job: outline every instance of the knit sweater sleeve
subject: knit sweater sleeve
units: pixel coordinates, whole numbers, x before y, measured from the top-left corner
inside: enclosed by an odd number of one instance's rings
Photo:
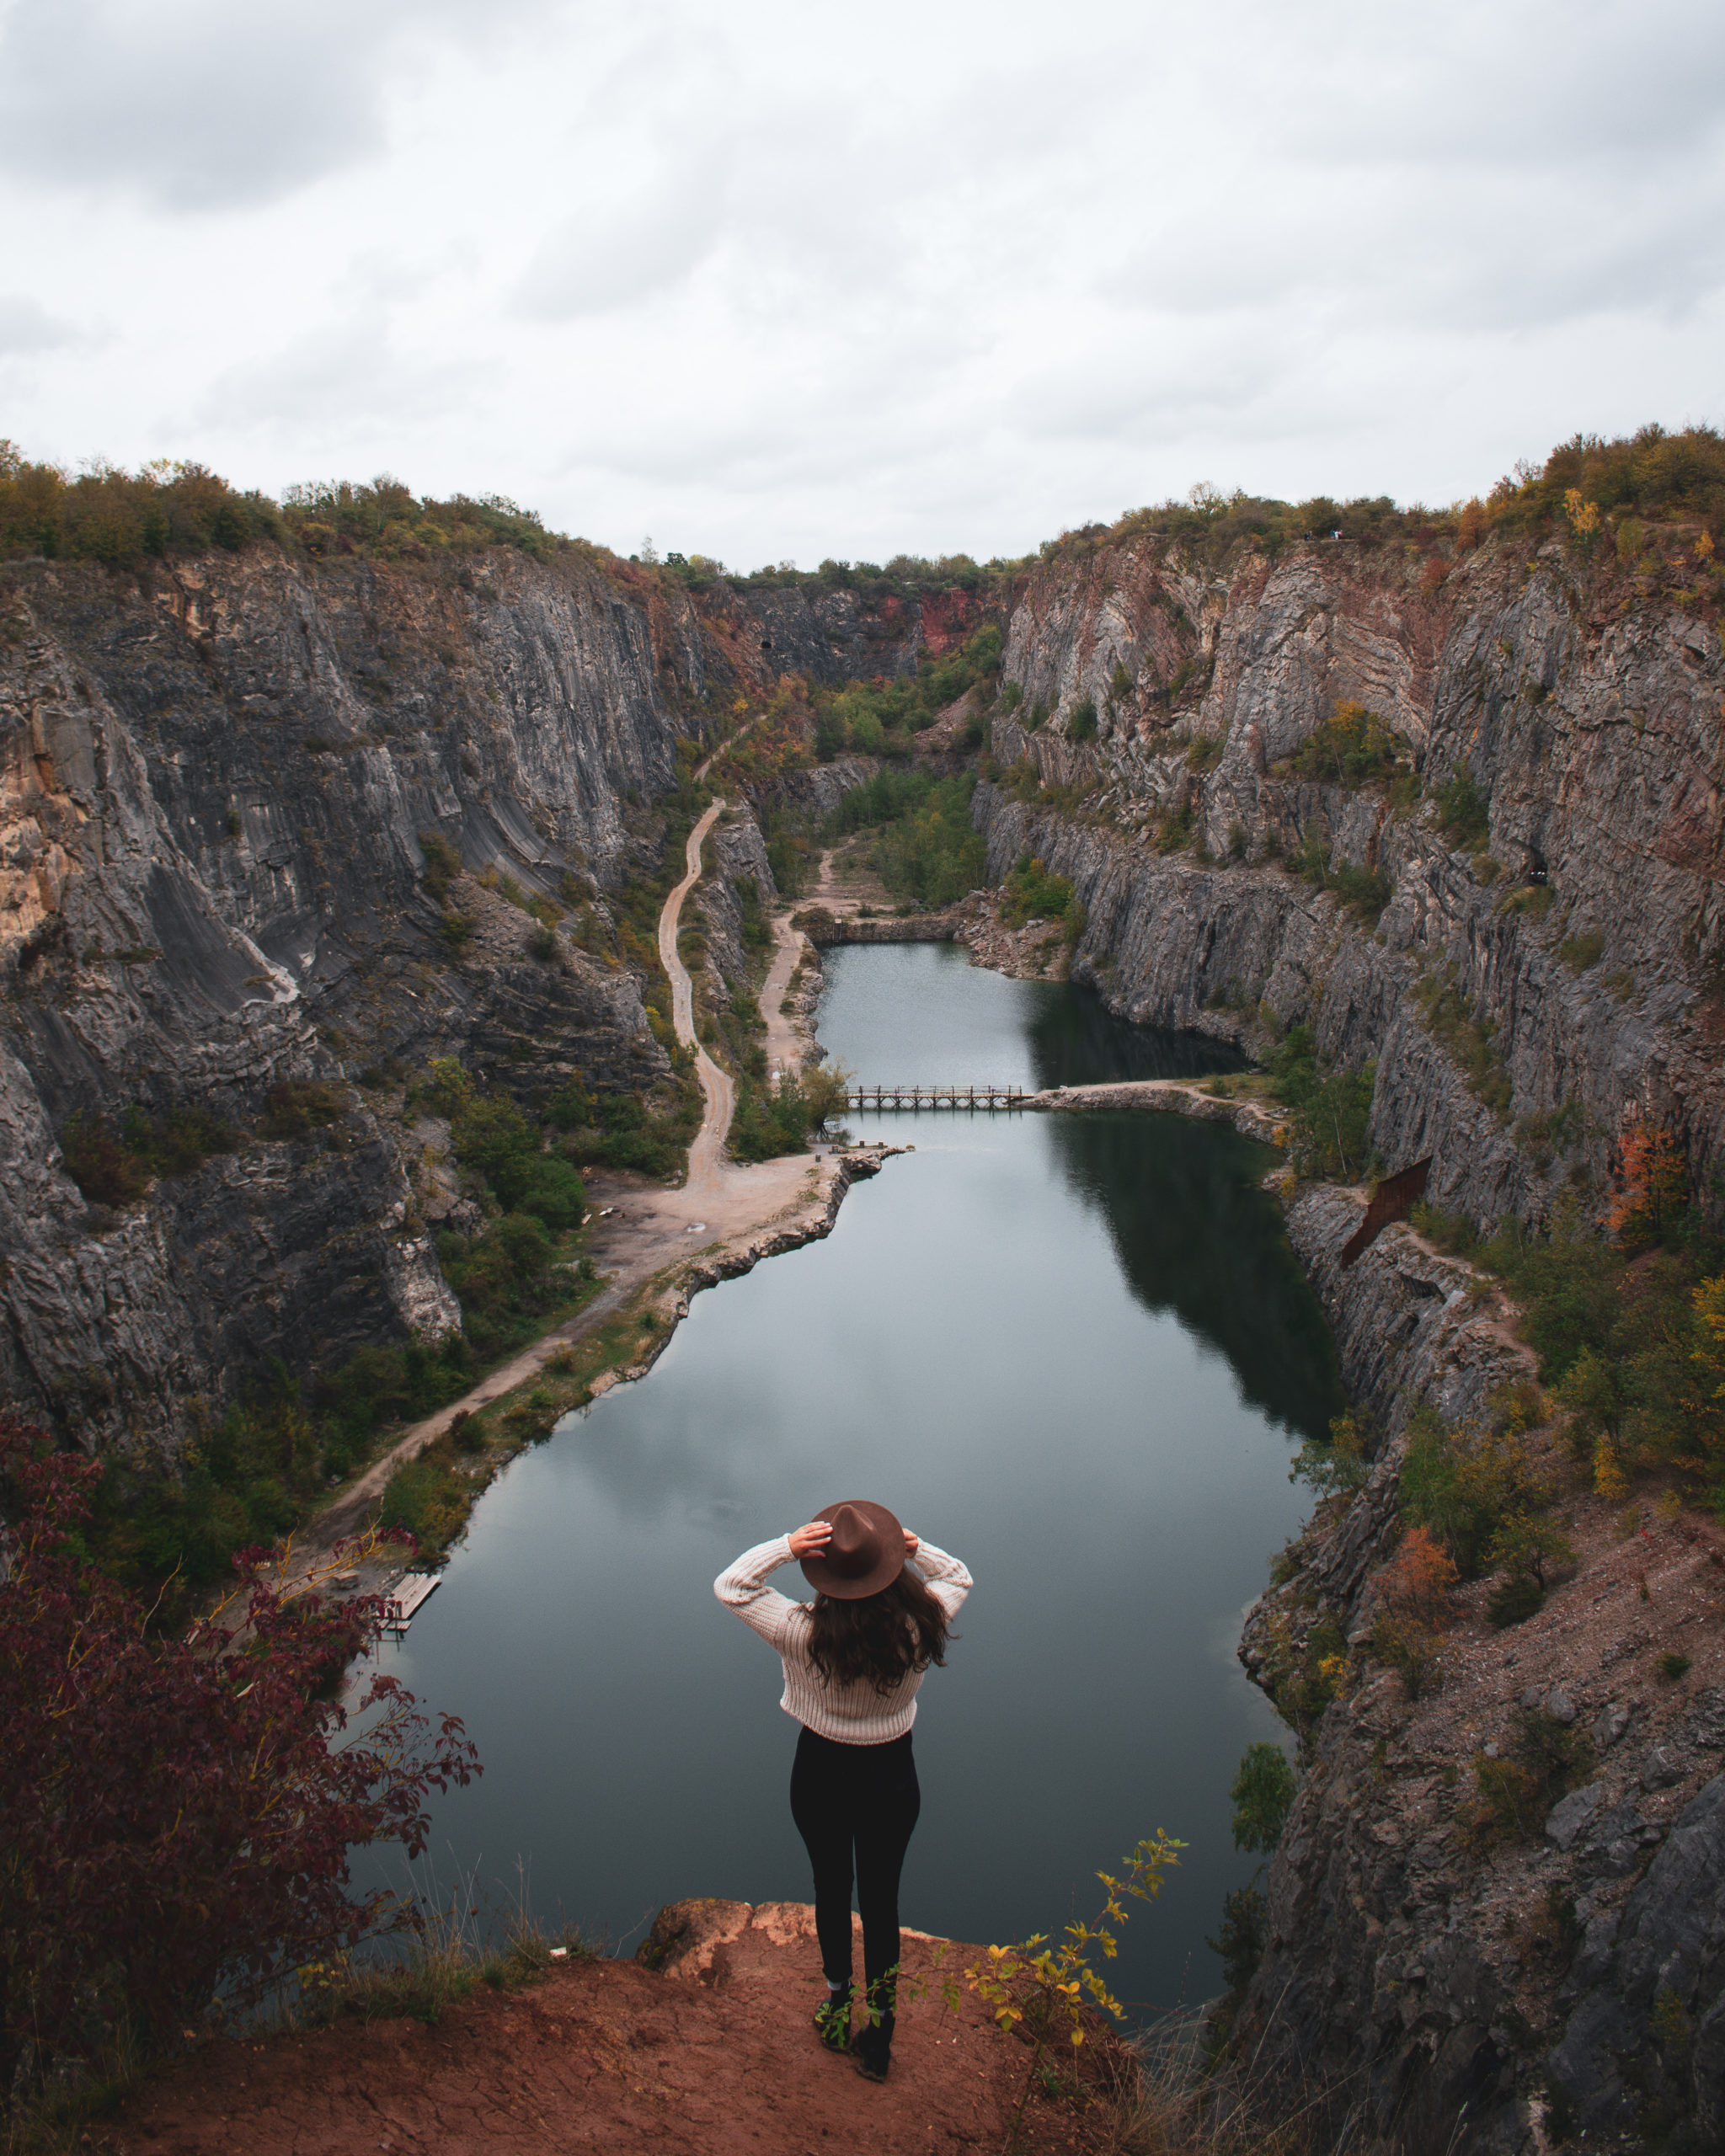
[[[920,1542],[914,1562],[932,1593],[941,1602],[949,1619],[956,1614],[975,1582],[963,1562],[926,1541]]]
[[[769,1575],[793,1560],[788,1536],[782,1536],[745,1551],[714,1582],[714,1595],[782,1654],[787,1652],[792,1621],[802,1615],[801,1607],[766,1584]]]

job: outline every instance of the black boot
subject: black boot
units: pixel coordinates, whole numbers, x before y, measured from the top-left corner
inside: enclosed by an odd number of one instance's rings
[[[844,2052],[849,2046],[852,1999],[852,1986],[847,1981],[837,1993],[830,1992],[827,2001],[815,2009],[814,2017],[815,2031],[823,2046],[836,2052]]]
[[[852,2041],[852,2057],[859,2073],[870,2080],[884,2082],[890,2069],[891,2046],[895,2019],[897,1969],[869,1986],[866,1996],[869,2016]]]

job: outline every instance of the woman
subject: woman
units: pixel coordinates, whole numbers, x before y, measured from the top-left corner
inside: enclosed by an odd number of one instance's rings
[[[791,1809],[813,1865],[817,1932],[829,1997],[814,2016],[820,2040],[836,2052],[849,2048],[859,2072],[884,2081],[889,2068],[900,1951],[898,1888],[902,1861],[921,1805],[911,1736],[923,1673],[943,1661],[950,1624],[973,1582],[963,1564],[907,1532],[883,1505],[854,1500],[832,1506],[794,1533],[747,1550],[715,1582],[715,1593],[781,1654],[786,1681],[781,1706],[802,1725],[792,1774]],[[852,1859],[862,1926],[868,2021],[851,2042]],[[795,1557],[816,1593],[813,1605],[795,1604],[766,1584],[768,1576]]]

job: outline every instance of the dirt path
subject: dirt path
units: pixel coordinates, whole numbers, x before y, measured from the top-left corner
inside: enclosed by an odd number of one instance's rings
[[[758,1000],[766,1026],[766,1051],[771,1075],[799,1073],[804,1058],[803,1036],[798,1022],[785,1011],[784,1001],[793,970],[808,946],[805,936],[793,926],[788,910],[774,921],[775,953]]]
[[[674,1031],[681,1044],[693,1046],[704,1102],[702,1124],[689,1149],[686,1192],[702,1203],[716,1197],[724,1173],[723,1150],[734,1107],[734,1082],[697,1043],[694,1029],[692,981],[678,953],[677,942],[682,905],[702,873],[702,851],[707,836],[726,804],[716,798],[690,832],[686,848],[686,873],[665,899],[658,929],[659,952],[671,985]]]
[[[352,1536],[372,1517],[393,1472],[444,1433],[458,1413],[478,1412],[534,1378],[553,1356],[590,1336],[650,1283],[663,1277],[667,1303],[676,1305],[684,1261],[697,1262],[707,1277],[745,1270],[759,1257],[826,1233],[844,1164],[833,1150],[741,1166],[725,1161],[724,1149],[734,1107],[734,1081],[700,1047],[695,1038],[692,982],[676,949],[681,909],[701,873],[702,845],[725,803],[716,799],[688,835],[685,875],[666,898],[659,924],[659,950],[671,985],[674,1027],[679,1042],[695,1047],[704,1102],[702,1125],[690,1148],[688,1176],[681,1188],[667,1189],[638,1176],[593,1173],[587,1179],[598,1218],[589,1236],[589,1255],[606,1279],[604,1288],[577,1315],[529,1344],[458,1400],[414,1425],[296,1539],[296,1568],[309,1569],[338,1541]],[[763,1012],[781,1058],[799,1065],[795,1037],[782,1009],[784,988],[804,939],[786,917],[777,930],[780,943],[768,984],[781,973],[769,1011],[764,990]]]

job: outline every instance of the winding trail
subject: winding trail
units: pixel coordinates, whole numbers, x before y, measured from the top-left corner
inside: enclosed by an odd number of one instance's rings
[[[692,982],[676,948],[681,911],[686,896],[701,878],[703,843],[726,804],[719,798],[714,800],[689,833],[686,848],[686,874],[667,895],[658,924],[658,951],[671,985],[673,1027],[680,1043],[695,1047],[697,1069],[703,1095],[703,1116],[698,1132],[690,1145],[686,1191],[696,1196],[715,1194],[724,1171],[723,1150],[735,1105],[733,1081],[697,1041],[694,1027]],[[702,763],[697,776],[704,775],[708,764]]]
[[[355,1535],[371,1517],[393,1472],[444,1433],[458,1413],[477,1412],[531,1380],[553,1355],[589,1337],[656,1280],[674,1299],[692,1269],[681,1261],[701,1259],[707,1275],[745,1270],[760,1257],[827,1232],[836,1180],[846,1172],[841,1155],[801,1154],[745,1166],[725,1161],[724,1150],[734,1106],[734,1084],[695,1038],[692,981],[676,947],[683,905],[700,878],[704,842],[727,804],[716,799],[688,834],[685,875],[667,895],[658,925],[659,953],[671,985],[673,1027],[679,1043],[693,1047],[704,1101],[702,1123],[690,1147],[684,1185],[670,1190],[635,1175],[594,1170],[585,1177],[595,1209],[588,1253],[606,1277],[604,1287],[577,1315],[531,1342],[457,1401],[409,1428],[392,1448],[303,1529],[296,1543],[296,1571],[306,1570],[339,1540]],[[793,1065],[800,1060],[797,1036],[782,1008],[784,990],[804,941],[785,913],[774,925],[778,949],[761,1000],[771,1054]],[[697,768],[702,778],[720,750]]]

